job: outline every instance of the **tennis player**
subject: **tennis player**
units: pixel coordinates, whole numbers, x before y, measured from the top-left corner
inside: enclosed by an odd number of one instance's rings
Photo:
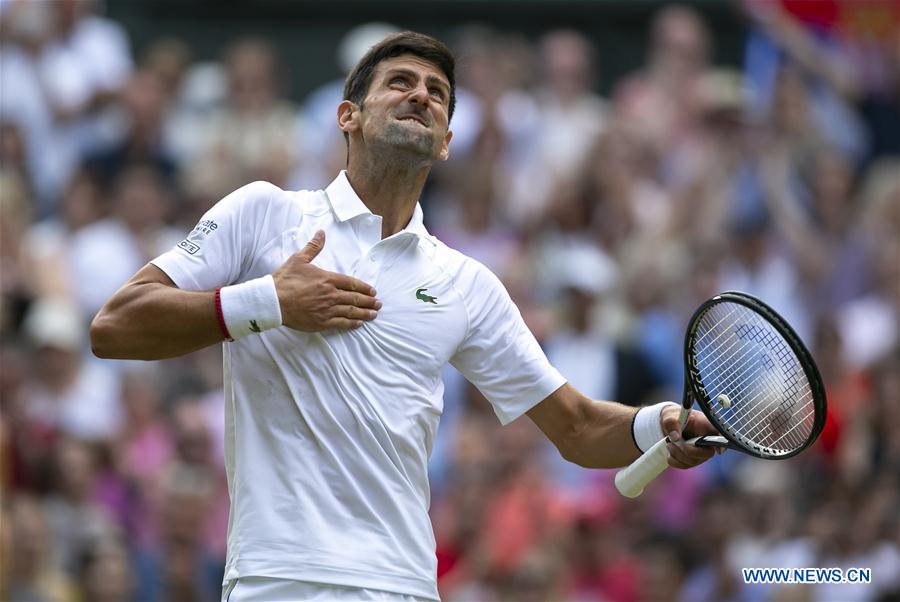
[[[486,396],[503,425],[526,413],[569,460],[587,467],[624,467],[669,432],[671,465],[687,469],[709,458],[712,452],[685,445],[679,436],[678,404],[660,404],[639,410],[582,396],[550,365],[500,281],[482,265],[441,243],[426,231],[418,200],[433,162],[448,158],[455,95],[453,56],[441,42],[416,32],[394,34],[370,49],[348,77],[336,121],[348,141],[348,165],[325,190],[292,192],[264,182],[250,183],[217,202],[185,240],[144,267],[110,299],[92,322],[93,351],[100,357],[155,359],[173,357],[224,341],[226,461],[231,507],[223,600],[437,600],[435,542],[428,514],[429,494],[426,467],[442,410],[442,368],[449,361]],[[715,434],[703,415],[695,411],[685,435]]]

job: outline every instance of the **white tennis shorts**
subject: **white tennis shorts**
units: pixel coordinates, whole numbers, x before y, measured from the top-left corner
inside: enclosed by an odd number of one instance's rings
[[[361,601],[402,602],[435,602],[409,595],[380,590],[359,588],[330,584],[261,577],[243,577],[226,582],[222,592],[222,602],[353,602]]]

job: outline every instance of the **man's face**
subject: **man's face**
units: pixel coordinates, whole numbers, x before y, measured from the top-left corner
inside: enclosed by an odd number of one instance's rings
[[[450,86],[446,77],[436,65],[414,55],[403,55],[381,61],[377,66],[366,98],[358,114],[358,127],[367,148],[387,147],[402,149],[430,160],[447,159],[449,142],[452,134],[448,129],[448,117]]]

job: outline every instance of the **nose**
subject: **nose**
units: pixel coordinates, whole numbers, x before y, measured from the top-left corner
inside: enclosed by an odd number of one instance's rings
[[[427,106],[430,99],[430,96],[426,85],[420,85],[411,90],[409,98],[411,102]]]

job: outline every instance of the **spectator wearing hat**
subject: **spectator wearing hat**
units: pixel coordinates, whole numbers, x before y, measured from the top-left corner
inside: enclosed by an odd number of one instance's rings
[[[89,441],[110,438],[120,426],[119,384],[114,372],[108,364],[85,361],[84,356],[86,328],[77,307],[65,301],[47,298],[36,301],[25,318],[24,332],[31,345],[34,359],[31,388],[26,397],[25,407],[29,419],[53,430]]]

